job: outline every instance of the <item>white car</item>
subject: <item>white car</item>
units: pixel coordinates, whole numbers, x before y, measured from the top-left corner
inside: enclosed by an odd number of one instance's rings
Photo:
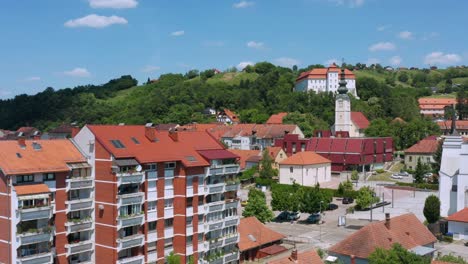
[[[433,174],[429,172],[430,173],[425,173],[424,176],[424,178],[428,178],[433,176]]]
[[[391,177],[391,178],[396,179],[403,179],[403,176],[397,174],[393,174]]]

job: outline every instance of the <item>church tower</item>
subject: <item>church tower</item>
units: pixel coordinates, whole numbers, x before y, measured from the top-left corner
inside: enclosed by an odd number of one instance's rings
[[[346,131],[351,134],[352,125],[351,122],[351,106],[350,99],[348,95],[347,83],[345,79],[345,69],[341,69],[341,74],[339,83],[338,94],[336,95],[335,110],[335,122],[334,129],[335,133],[339,131]]]

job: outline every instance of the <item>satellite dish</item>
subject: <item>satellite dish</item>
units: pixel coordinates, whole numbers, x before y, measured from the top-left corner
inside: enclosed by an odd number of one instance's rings
[[[137,172],[141,172],[142,171],[142,167],[143,166],[140,165],[136,166],[136,170]]]

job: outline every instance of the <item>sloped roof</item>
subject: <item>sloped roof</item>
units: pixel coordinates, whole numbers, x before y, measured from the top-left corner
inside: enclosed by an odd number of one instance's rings
[[[255,156],[259,156],[261,155],[261,151],[259,150],[243,150],[229,149],[229,152],[231,152],[236,155],[239,156],[240,164],[240,168],[243,169],[246,167],[246,162],[250,157]]]
[[[269,154],[272,158],[273,159],[274,159],[278,156],[279,152],[283,149],[280,147],[268,147],[266,148]]]
[[[468,223],[468,207],[465,207],[465,208],[453,214],[448,217],[447,218],[448,222],[449,221],[461,222]]]
[[[286,112],[282,112],[280,113],[271,115],[269,119],[266,122],[266,124],[282,124],[283,122],[283,118],[287,116],[289,114]]]
[[[66,163],[86,162],[85,156],[84,158],[79,150],[75,147],[71,141],[64,139],[59,139],[55,140],[25,140],[25,146],[23,149],[16,140],[12,140],[0,141],[0,168],[5,174],[9,175],[26,174],[48,172],[53,172],[70,171]],[[33,143],[40,145],[40,149],[33,149]]]
[[[366,129],[369,127],[370,123],[366,116],[361,112],[351,112],[351,119],[354,124],[360,129]]]
[[[399,243],[406,249],[411,249],[415,247],[425,245],[436,242],[437,239],[434,236],[418,219],[414,214],[410,213],[391,218],[390,221],[389,228],[385,224],[385,220],[369,224],[365,226],[330,248],[328,252],[332,252],[343,255],[353,255],[359,258],[367,259],[370,254],[377,248],[390,249],[394,243]]]
[[[280,240],[286,237],[286,236],[274,231],[267,227],[263,224],[255,217],[248,217],[240,219],[240,223],[238,229],[240,235],[240,239],[238,245],[240,252],[245,251],[249,249],[254,248]]]
[[[50,192],[49,187],[45,184],[31,184],[27,185],[20,185],[14,186],[15,191],[18,196],[25,195],[31,195],[35,194],[48,193]]]
[[[235,113],[228,109],[224,109],[224,113],[230,118],[232,122],[238,122],[239,120],[238,116]]]
[[[456,129],[464,130],[468,129],[468,120],[457,120],[455,121]],[[445,121],[438,121],[437,123],[440,128],[440,129],[444,130],[447,129],[451,129],[451,121],[449,120]]]
[[[72,133],[73,126],[70,124],[63,124],[49,131],[49,133]]]
[[[280,162],[279,164],[282,165],[303,165],[322,164],[331,163],[330,159],[325,158],[318,154],[314,152],[309,151],[305,151],[303,152],[299,152]]]
[[[437,140],[433,139],[423,139],[415,144],[409,148],[405,150],[405,153],[430,154],[434,154],[437,150],[439,143]]]
[[[418,101],[419,105],[445,105],[443,106],[455,104],[457,103],[457,100],[454,98],[429,98],[425,97],[427,98],[419,98]]]
[[[320,257],[315,249],[311,249],[306,251],[298,252],[297,261],[294,260],[289,256],[279,259],[267,262],[269,263],[267,264],[293,264],[291,263],[298,264],[322,264],[324,263]]]
[[[282,138],[286,132],[291,133],[298,128],[297,125],[291,124],[236,124],[228,126],[224,125],[220,125],[206,130],[211,133],[214,137],[218,139],[225,138],[232,138],[240,136],[251,136],[255,133],[256,138]]]
[[[342,70],[334,63],[327,68],[318,68],[310,70],[311,71],[303,72],[296,80],[296,82],[301,80],[304,79],[326,79],[327,77],[328,72],[339,72]],[[353,72],[347,69],[345,69],[345,79],[355,79],[355,76]]]

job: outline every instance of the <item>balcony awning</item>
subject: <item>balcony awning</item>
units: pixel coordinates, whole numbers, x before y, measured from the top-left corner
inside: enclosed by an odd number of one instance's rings
[[[46,199],[50,198],[49,194],[34,194],[32,195],[28,195],[18,196],[18,200],[29,200],[42,199]]]
[[[432,253],[437,250],[434,248],[422,246],[417,246],[413,248],[409,251],[417,255],[422,256],[424,256]]]
[[[199,150],[198,153],[205,158],[209,160],[231,159],[239,158],[239,156],[235,154],[223,149],[218,149],[220,150]]]
[[[77,169],[84,168],[88,168],[92,167],[87,163],[85,162],[82,162],[78,163],[69,163],[67,164],[70,169]]]
[[[126,166],[136,166],[140,164],[134,159],[117,159],[115,160],[114,160],[113,164],[119,166],[119,167]]]
[[[24,199],[20,196],[31,195],[45,194],[48,198],[48,194],[50,193],[49,187],[45,184],[32,184],[28,185],[20,185],[14,186],[17,196],[18,194],[18,199]]]

